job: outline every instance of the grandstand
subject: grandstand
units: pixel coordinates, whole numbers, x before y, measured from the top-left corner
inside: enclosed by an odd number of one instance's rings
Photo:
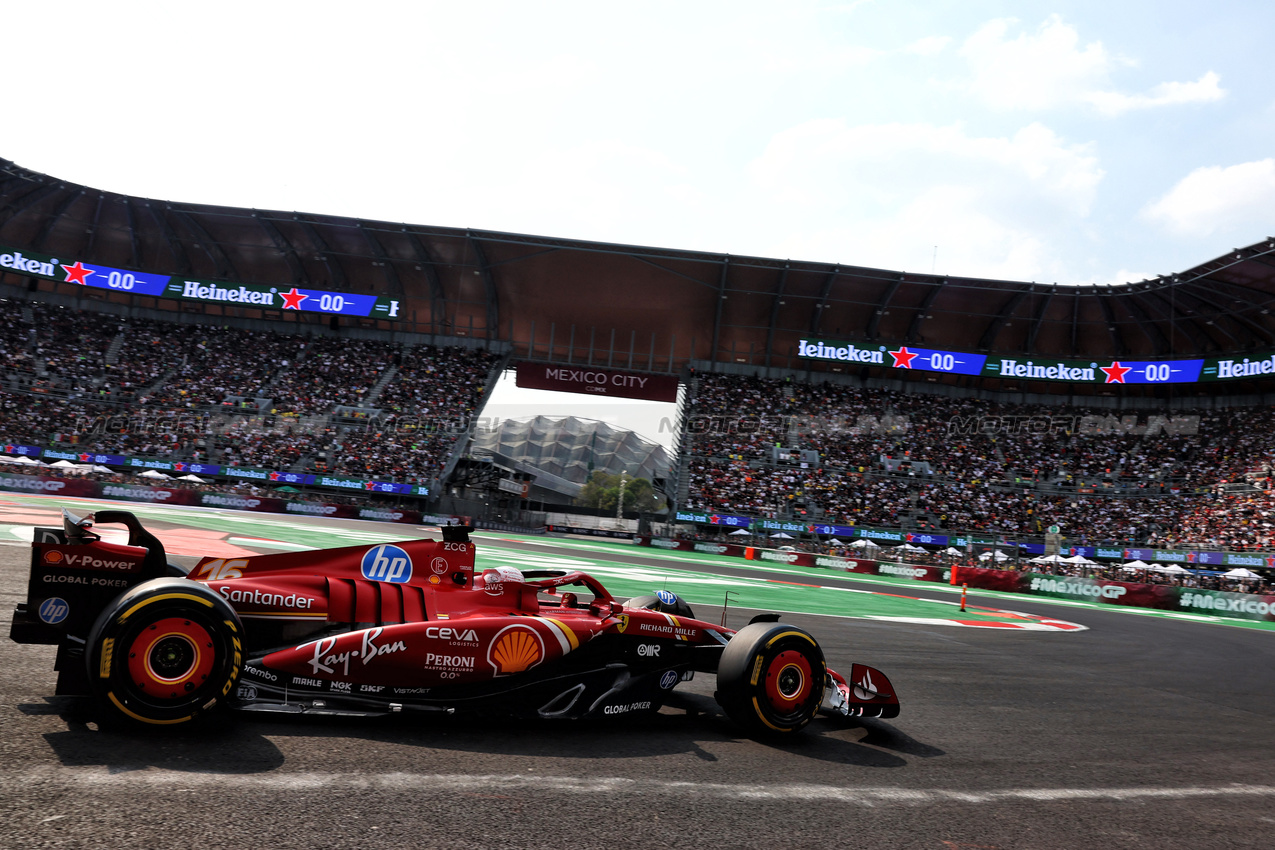
[[[1056,525],[1072,544],[1268,552],[1273,550],[1269,472],[1275,439],[1266,425],[1275,396],[1275,238],[1172,275],[1118,286],[1078,286],[946,277],[812,262],[757,258],[143,199],[77,186],[0,160],[1,434],[9,447],[198,466],[225,488],[261,486],[244,470],[261,470],[318,498],[355,493],[435,512],[482,515],[482,502],[451,500],[449,483],[471,453],[467,430],[504,368],[517,361],[681,381],[680,437],[664,487],[688,533],[714,535],[710,514],[798,525],[803,546],[824,546],[819,526],[1038,540]]]

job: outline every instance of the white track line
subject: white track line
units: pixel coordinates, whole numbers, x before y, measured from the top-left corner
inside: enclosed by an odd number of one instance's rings
[[[298,793],[320,791],[435,792],[440,793],[510,791],[606,796],[611,795],[676,795],[752,801],[791,801],[826,802],[865,807],[905,807],[944,804],[993,804],[1005,802],[1146,802],[1222,798],[1275,798],[1275,787],[1255,785],[1191,786],[1176,788],[1017,788],[980,791],[891,787],[853,788],[806,784],[730,784],[605,777],[564,777],[523,775],[465,775],[393,773],[361,775],[345,773],[274,773],[263,775],[224,775],[149,769],[116,773],[104,768],[66,769],[49,768],[2,774],[23,784],[48,783],[76,786],[87,791],[135,793],[141,788],[169,791],[211,787],[239,791]]]

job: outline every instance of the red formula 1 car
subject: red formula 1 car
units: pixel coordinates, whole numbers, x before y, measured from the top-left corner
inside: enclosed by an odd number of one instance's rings
[[[17,642],[57,645],[58,695],[92,695],[108,719],[167,725],[186,723],[224,704],[247,711],[364,715],[415,712],[489,711],[544,718],[608,717],[657,710],[675,687],[698,672],[717,673],[716,699],[729,717],[754,734],[797,733],[818,713],[842,717],[895,717],[899,700],[886,676],[871,667],[853,664],[849,680],[826,668],[822,651],[810,633],[765,614],[738,631],[695,619],[686,603],[667,591],[619,604],[596,579],[576,571],[521,572],[506,566],[475,574],[475,548],[465,527],[444,527],[442,538],[230,559],[203,558],[189,574],[167,561],[162,543],[127,511],[102,510],[84,520],[64,511],[64,529],[36,528],[27,601],[16,608],[10,637]],[[128,545],[106,543],[91,531],[94,522],[124,524],[130,532]]]

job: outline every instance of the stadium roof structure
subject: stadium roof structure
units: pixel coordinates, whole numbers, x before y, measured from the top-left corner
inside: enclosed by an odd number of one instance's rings
[[[574,417],[538,417],[502,420],[497,427],[477,430],[469,452],[475,457],[490,456],[521,471],[535,473],[537,486],[576,494],[595,469],[611,474],[626,472],[632,477],[652,480],[668,476],[670,462],[664,447],[650,441],[631,431],[617,428],[605,422]]]
[[[691,363],[725,363],[815,371],[847,371],[836,365],[797,358],[801,340],[816,339],[1052,358],[1156,358],[1237,354],[1275,348],[1275,238],[1231,251],[1198,267],[1133,284],[1075,286],[939,276],[826,263],[728,255],[340,217],[161,201],[105,192],[45,176],[0,159],[0,246],[123,269],[239,284],[311,288],[397,299],[403,308],[396,321],[306,314],[231,304],[191,304],[148,296],[96,290],[90,296],[138,307],[338,326],[351,325],[507,342],[517,358],[677,373]],[[85,288],[0,269],[4,283],[85,295]],[[1258,376],[1226,385],[1228,394],[1271,390],[1274,378]],[[1009,389],[1001,380],[942,375],[940,382]],[[873,368],[855,365],[856,374],[869,378]]]

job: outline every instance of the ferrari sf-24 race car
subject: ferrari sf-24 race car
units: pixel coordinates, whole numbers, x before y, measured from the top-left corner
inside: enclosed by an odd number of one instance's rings
[[[716,700],[728,716],[752,734],[782,735],[802,730],[817,713],[844,718],[898,716],[899,702],[885,674],[854,663],[848,679],[827,668],[822,650],[811,634],[765,613],[739,631],[696,619],[686,602],[666,590],[620,604],[595,578],[578,571],[499,568],[475,572],[475,547],[465,526],[442,527],[442,541],[427,539],[230,559],[204,557],[189,573],[168,561],[162,543],[128,511],[102,510],[82,519],[64,510],[64,527],[35,529],[27,600],[16,607],[10,638],[21,643],[58,645],[56,694],[92,696],[104,721],[166,725],[184,724],[224,705],[246,711],[360,715],[418,712],[491,712],[545,718],[613,717],[658,710],[676,686],[699,673],[717,674]],[[95,523],[122,523],[130,532],[127,545],[107,542],[92,531]]]

